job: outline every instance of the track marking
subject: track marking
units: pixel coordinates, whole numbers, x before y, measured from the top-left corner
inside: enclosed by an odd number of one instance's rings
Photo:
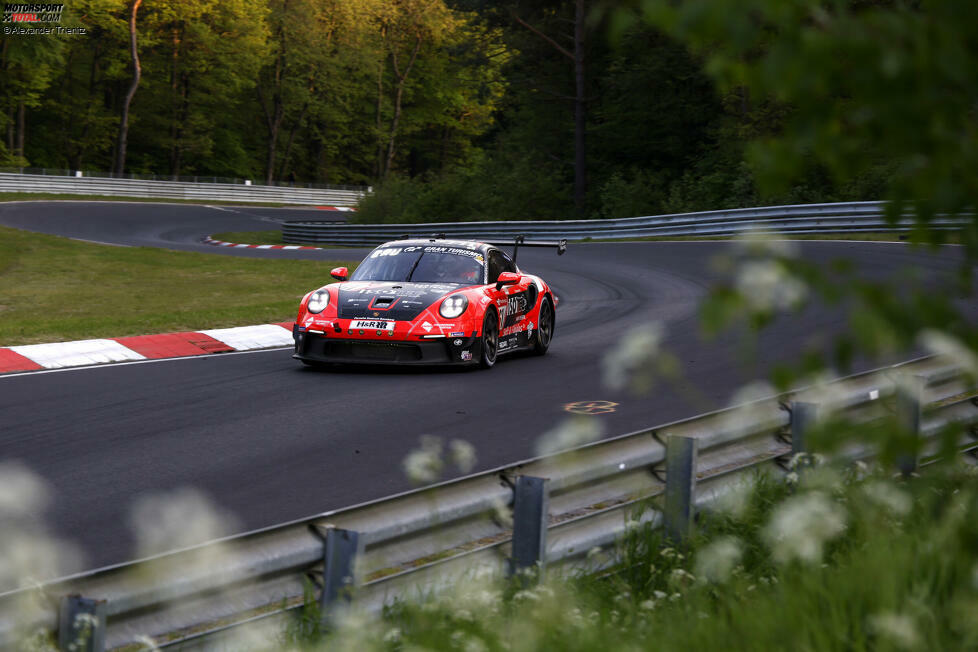
[[[565,411],[577,414],[594,415],[611,413],[617,411],[618,403],[605,400],[598,400],[596,401],[580,401],[565,404],[563,408]]]

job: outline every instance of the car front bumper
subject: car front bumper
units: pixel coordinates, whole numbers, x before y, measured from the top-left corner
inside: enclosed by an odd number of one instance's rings
[[[297,325],[292,328],[295,346],[293,358],[311,363],[425,365],[475,364],[481,359],[481,340],[474,332],[465,337],[449,337],[408,341],[404,340],[350,338],[334,333],[312,333],[301,331]]]

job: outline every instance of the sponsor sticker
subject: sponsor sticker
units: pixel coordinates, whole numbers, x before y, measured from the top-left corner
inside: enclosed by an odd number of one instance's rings
[[[460,337],[464,336],[465,333],[461,331],[457,331],[453,332],[450,332],[449,335],[451,337]]]
[[[350,328],[355,329],[365,329],[383,331],[393,331],[395,326],[395,322],[383,320],[354,320],[351,324]]]
[[[469,361],[472,359],[472,355],[470,351],[461,351],[460,356],[461,360],[465,361]]]
[[[423,322],[421,326],[426,332],[430,332],[432,330],[432,326],[433,325],[426,321],[424,322]]]

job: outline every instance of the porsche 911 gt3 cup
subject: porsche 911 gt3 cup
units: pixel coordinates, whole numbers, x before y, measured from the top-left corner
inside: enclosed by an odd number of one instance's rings
[[[312,291],[302,299],[293,331],[295,350],[293,357],[310,366],[325,363],[420,364],[470,364],[490,368],[501,354],[526,349],[543,356],[548,350],[554,333],[557,300],[548,284],[539,277],[521,272],[512,258],[493,243],[430,238],[392,241],[375,248],[350,276],[345,266],[332,270],[331,275],[340,281]],[[566,242],[526,242],[517,237],[516,246],[554,246],[560,255],[565,251]]]

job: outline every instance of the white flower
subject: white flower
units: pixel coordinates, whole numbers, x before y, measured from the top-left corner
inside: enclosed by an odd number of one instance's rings
[[[701,550],[696,557],[696,575],[706,581],[721,583],[727,580],[734,568],[740,560],[743,552],[740,540],[732,536],[724,536],[712,542]]]
[[[570,418],[560,425],[541,436],[537,443],[537,453],[543,457],[561,451],[576,448],[599,439],[602,433],[602,427],[600,422],[593,418],[587,417]]]
[[[919,648],[922,642],[921,637],[912,618],[908,615],[889,612],[884,612],[870,617],[869,622],[871,629],[881,638],[885,639],[898,648],[909,650]]]
[[[824,545],[841,534],[846,528],[846,515],[843,509],[821,492],[815,491],[791,497],[780,504],[774,511],[769,522],[765,527],[763,534],[768,544],[772,549],[775,560],[784,563],[797,559],[806,562],[819,562],[822,557]]]
[[[731,409],[724,411],[717,416],[717,426],[719,430],[735,432],[747,428],[754,428],[755,424],[778,410],[776,399],[777,391],[769,382],[761,380],[755,380],[741,387],[733,393],[729,402]]]
[[[753,229],[744,232],[733,240],[733,247],[736,253],[743,255],[748,255],[786,258],[796,256],[797,248],[793,241],[783,239],[783,237],[773,233]]]
[[[476,454],[474,446],[466,441],[458,439],[453,439],[449,444],[450,457],[454,465],[463,473],[468,473],[476,465]]]
[[[492,518],[502,527],[508,529],[513,528],[513,514],[510,506],[499,497],[495,497],[492,502]]]
[[[5,461],[0,464],[0,520],[12,517],[16,518],[35,515],[44,510],[48,505],[50,493],[46,482],[21,463],[12,461]]]
[[[685,586],[695,581],[695,576],[684,569],[676,568],[671,571],[669,579],[670,586],[677,587]]]
[[[132,508],[131,523],[136,539],[137,555],[149,556],[220,538],[238,529],[238,523],[232,514],[219,508],[207,496],[196,489],[185,487],[173,491],[145,495],[137,498]]]
[[[775,260],[749,260],[742,263],[738,270],[735,282],[737,290],[753,311],[767,312],[795,307],[803,301],[808,293],[806,285],[790,274],[783,264]]]
[[[613,390],[620,391],[626,387],[632,374],[639,369],[648,365],[658,354],[664,331],[662,325],[658,322],[647,325],[640,326],[629,331],[618,341],[617,345],[607,352],[602,361],[602,377],[605,386]]]
[[[963,369],[969,375],[973,378],[978,377],[978,353],[971,349],[958,339],[940,331],[929,329],[922,332],[918,337],[918,342],[933,353],[947,358]]]
[[[653,610],[656,606],[656,602],[650,599],[644,601],[639,604],[640,608],[644,610]]]
[[[383,637],[383,641],[386,643],[394,643],[398,642],[401,638],[402,634],[400,628],[394,627],[387,631]]]
[[[412,450],[405,458],[403,462],[403,468],[408,479],[414,484],[428,484],[436,481],[440,476],[443,467],[442,454],[442,443],[439,438],[424,434],[420,439],[420,449]]]
[[[910,495],[885,481],[875,481],[866,484],[862,489],[867,498],[877,505],[885,509],[895,516],[906,516],[912,508],[912,500]]]

